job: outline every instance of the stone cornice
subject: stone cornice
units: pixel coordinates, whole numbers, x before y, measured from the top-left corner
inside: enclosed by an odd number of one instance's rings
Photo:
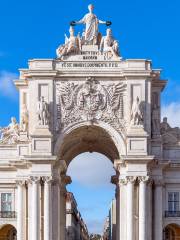
[[[133,155],[135,156],[121,156],[123,162],[124,161],[126,163],[130,162],[133,163],[149,163],[153,161],[154,160],[154,156],[149,156],[151,155],[146,156],[138,155],[140,156]]]

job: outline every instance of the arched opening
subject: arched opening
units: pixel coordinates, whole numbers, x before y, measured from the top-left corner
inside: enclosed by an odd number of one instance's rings
[[[17,232],[15,227],[10,224],[6,224],[8,225],[3,225],[0,229],[0,240],[16,240],[17,238]]]
[[[170,224],[166,226],[163,231],[163,240],[179,240],[180,238],[180,227],[178,225],[174,224]]]
[[[113,163],[115,159],[119,159],[119,154],[120,156],[119,150],[120,146],[124,151],[124,144],[122,144],[122,139],[119,134],[116,133],[118,132],[114,132],[113,133],[114,129],[106,129],[98,126],[92,125],[86,125],[88,126],[83,126],[76,128],[71,131],[66,133],[59,138],[56,144],[55,150],[56,154],[60,157],[58,158],[66,161],[67,165],[78,155],[85,152],[98,152],[103,154],[109,158]]]
[[[72,192],[77,202],[77,207],[81,214],[84,221],[87,225],[89,232],[95,234],[102,234],[103,230],[107,217],[110,219],[110,212],[113,213],[110,210],[112,204],[112,200],[116,201],[115,200],[115,186],[110,183],[112,175],[115,175],[115,170],[113,169],[113,165],[111,161],[105,156],[96,152],[90,153],[86,153],[88,152],[76,156],[70,164],[68,168],[67,174],[71,176],[72,182],[67,188],[68,192]],[[108,230],[113,230],[114,233],[115,231],[114,221],[110,229]],[[75,239],[79,239],[78,237]]]
[[[89,126],[83,126],[75,129],[66,134],[60,142],[59,140],[60,145],[58,153],[59,159],[65,161],[67,165],[67,170],[66,174],[70,176],[72,180],[72,184],[68,185],[67,190],[74,193],[80,211],[81,211],[83,219],[88,226],[90,233],[96,234],[103,233],[103,225],[105,225],[107,215],[111,220],[109,211],[111,206],[111,202],[115,197],[115,186],[111,184],[111,176],[117,174],[113,167],[114,162],[120,158],[118,142],[113,133],[108,131],[103,128],[98,126],[91,125]],[[106,180],[102,186],[103,176]],[[76,233],[72,233],[67,232],[74,237]],[[109,230],[111,233],[112,228],[109,226]],[[102,218],[99,218],[98,214],[101,214]],[[113,232],[116,233],[113,225]],[[98,206],[98,197],[100,201]],[[104,196],[104,204],[102,203]],[[87,204],[83,204],[83,198],[85,203]],[[89,212],[89,218],[87,217]],[[74,239],[80,239],[75,237]],[[93,223],[94,226],[90,225]]]

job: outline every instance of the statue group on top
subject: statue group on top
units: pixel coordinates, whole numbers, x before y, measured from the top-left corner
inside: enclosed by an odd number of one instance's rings
[[[98,45],[99,51],[100,52],[106,53],[110,53],[112,55],[111,56],[119,58],[120,57],[119,50],[119,45],[117,40],[115,40],[112,34],[112,31],[109,27],[106,32],[106,36],[102,36],[98,28],[99,24],[105,24],[106,26],[110,26],[112,22],[108,21],[105,21],[99,20],[95,14],[93,13],[94,7],[91,3],[88,7],[89,11],[81,20],[77,21],[73,21],[69,24],[71,25],[69,31],[70,35],[68,39],[65,33],[65,43],[59,46],[56,51],[57,56],[59,59],[63,59],[63,57],[72,54],[79,54],[81,53],[82,45]],[[77,36],[75,36],[74,26],[78,24],[85,24],[85,29],[82,35],[81,37],[79,32]]]

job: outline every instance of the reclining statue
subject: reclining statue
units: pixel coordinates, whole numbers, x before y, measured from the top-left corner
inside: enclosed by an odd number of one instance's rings
[[[19,141],[19,131],[20,133],[19,124],[17,122],[15,117],[11,117],[11,122],[7,127],[1,128],[0,132],[1,132],[0,144],[1,143],[13,144]]]
[[[81,45],[81,41],[79,36],[76,37],[74,34],[74,29],[71,25],[70,27],[69,32],[70,33],[70,37],[68,38],[65,34],[65,44],[59,46],[56,51],[57,57],[61,59],[62,57],[67,55],[71,53],[75,53],[76,54],[80,51]]]

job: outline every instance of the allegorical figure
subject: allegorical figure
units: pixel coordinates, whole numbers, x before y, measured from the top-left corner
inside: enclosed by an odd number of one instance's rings
[[[160,112],[159,107],[155,104],[154,103],[154,108],[152,110],[152,130],[154,134],[160,134]]]
[[[109,27],[106,32],[106,36],[103,37],[100,44],[100,51],[105,52],[110,52],[113,56],[118,57],[119,57],[119,46],[118,41],[113,38],[112,33],[112,31]]]
[[[138,96],[134,102],[133,101],[131,112],[131,123],[134,125],[141,125],[143,121],[143,115],[141,110],[140,105],[139,97]]]
[[[80,44],[81,46],[81,41],[79,35],[77,38],[74,34],[74,29],[71,25],[69,31],[70,34],[70,37],[68,38],[65,33],[65,44],[61,45],[60,45],[56,51],[57,57],[60,58],[64,56],[69,54],[70,53],[78,53],[81,47]]]
[[[26,132],[27,132],[28,128],[28,112],[26,104],[24,104],[22,105],[21,118],[21,131]]]
[[[19,139],[19,124],[17,122],[15,117],[11,117],[11,123],[6,127],[1,129],[1,137],[0,142],[3,143],[7,143],[11,144],[17,142]]]
[[[162,122],[160,124],[160,130],[161,134],[163,134],[167,132],[167,131],[171,129],[170,125],[168,124],[167,117],[164,117]]]
[[[37,105],[37,111],[39,123],[39,125],[48,125],[49,121],[49,116],[48,105],[44,99],[43,95],[40,99],[40,100]]]
[[[85,28],[84,34],[85,42],[88,44],[97,44],[98,32],[98,25],[101,24],[108,24],[108,22],[104,21],[98,19],[96,15],[93,13],[94,7],[91,3],[88,7],[89,11],[81,20],[73,22],[75,23],[73,24],[85,24],[86,27]]]

